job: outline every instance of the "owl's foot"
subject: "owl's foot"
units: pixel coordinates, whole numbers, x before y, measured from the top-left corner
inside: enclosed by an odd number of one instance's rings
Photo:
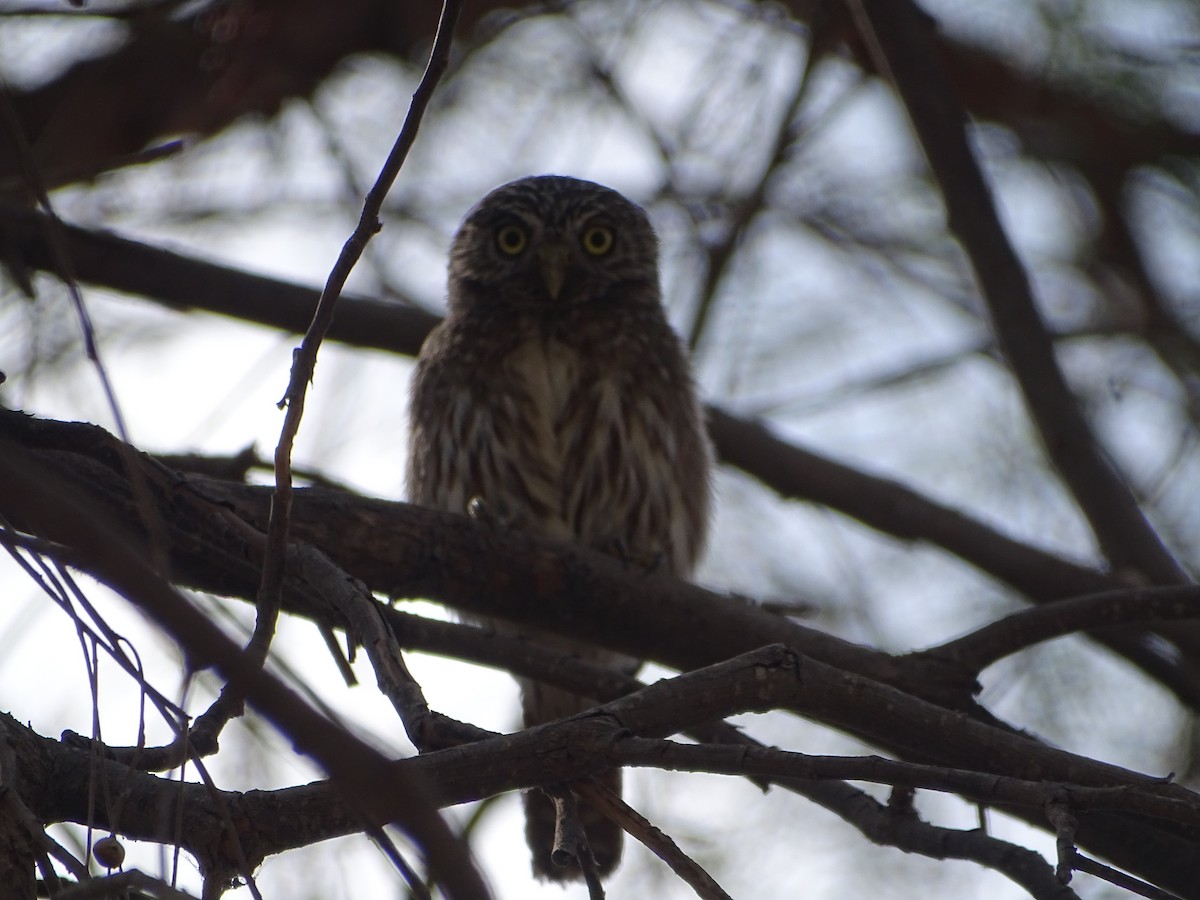
[[[628,568],[640,570],[643,575],[651,575],[660,570],[666,558],[662,551],[640,552],[631,551],[620,538],[613,538],[603,550],[621,561]]]
[[[503,515],[500,511],[489,505],[482,496],[475,495],[468,500],[466,506],[466,514],[471,518],[483,524],[496,528],[509,528],[514,526],[513,517]]]

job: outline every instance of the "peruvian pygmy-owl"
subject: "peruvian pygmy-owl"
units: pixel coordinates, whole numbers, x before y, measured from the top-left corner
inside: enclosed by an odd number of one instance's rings
[[[469,212],[454,239],[449,262],[448,315],[422,347],[412,386],[408,497],[414,503],[462,514],[476,497],[498,522],[547,537],[575,542],[643,564],[653,561],[676,576],[689,577],[703,547],[710,511],[712,458],[695,387],[681,341],[669,325],[661,302],[655,233],[644,211],[611,189],[569,177],[541,176],[514,181],[491,192]],[[557,879],[577,877],[578,871],[555,866],[550,859],[554,830],[553,805],[539,791],[525,794],[526,830],[536,875]],[[534,681],[522,680],[522,705],[526,727],[577,713],[594,702]],[[584,805],[580,815],[602,874],[614,868],[621,852],[621,830]],[[599,664],[632,668],[627,657],[523,627],[520,633]],[[606,785],[620,791],[620,771],[605,774]]]

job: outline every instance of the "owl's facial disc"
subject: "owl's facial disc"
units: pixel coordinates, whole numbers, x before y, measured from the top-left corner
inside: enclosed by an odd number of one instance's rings
[[[536,250],[538,270],[545,285],[551,299],[557,300],[565,281],[569,264],[569,251],[567,245],[560,240],[548,240]]]

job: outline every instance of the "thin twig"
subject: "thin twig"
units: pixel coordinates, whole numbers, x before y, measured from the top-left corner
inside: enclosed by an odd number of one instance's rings
[[[345,629],[348,644],[352,647],[363,647],[376,674],[377,686],[396,711],[411,741],[422,752],[476,740],[491,733],[431,711],[419,684],[407,668],[396,634],[386,620],[390,610],[378,601],[362,582],[352,577],[311,544],[292,541],[286,549],[283,580],[280,587],[312,599],[321,611],[332,614],[332,618]],[[256,552],[265,553],[267,537],[227,509],[219,513],[227,527],[241,535]],[[313,617],[323,636],[336,641],[330,622]],[[336,642],[332,648],[335,662],[349,666]]]
[[[675,771],[748,776],[754,775],[774,781],[792,778],[847,780],[953,793],[978,803],[1042,809],[1052,796],[1066,795],[1074,808],[1084,811],[1099,810],[1123,811],[1168,821],[1200,825],[1200,796],[1166,796],[1153,784],[1137,786],[1115,780],[1109,785],[1057,787],[1035,780],[980,771],[905,762],[877,757],[817,756],[767,747],[746,741],[739,745],[688,744],[640,737],[625,737],[615,742],[609,752],[612,764]]]
[[[382,227],[379,217],[385,199],[415,141],[419,126],[437,85],[448,64],[454,29],[461,5],[460,0],[444,0],[437,31],[423,75],[413,95],[408,113],[386,161],[365,200],[358,224],[345,244],[329,276],[301,345],[294,353],[289,383],[280,405],[286,409],[283,427],[275,452],[275,487],[267,532],[267,541],[256,604],[262,628],[257,624],[248,649],[254,648],[259,666],[265,657],[280,605],[293,495],[291,457],[304,409],[308,385],[313,377],[318,350],[333,320],[336,305],[350,273],[362,255],[368,242]]]
[[[1119,590],[1060,600],[1043,606],[1022,610],[986,625],[964,636],[921,652],[931,656],[949,659],[968,666],[977,672],[1000,659],[1041,642],[1074,633],[1095,630],[1103,637],[1107,627],[1131,624],[1152,625],[1165,620],[1200,620],[1200,586],[1172,587]]]
[[[374,670],[379,690],[393,705],[411,741],[422,752],[477,740],[492,734],[430,710],[419,684],[408,670],[395,634],[384,617],[387,610],[361,582],[349,576],[320,551],[306,544],[293,544],[286,550],[288,577],[295,575],[309,593],[321,597],[345,625],[349,640],[364,648]]]
[[[790,98],[777,122],[768,157],[754,184],[743,195],[732,202],[728,221],[720,238],[704,247],[706,263],[703,281],[699,289],[697,305],[687,335],[687,347],[695,355],[706,332],[721,284],[732,265],[739,247],[751,225],[765,209],[768,187],[772,178],[787,160],[788,155],[799,134],[796,121],[803,103],[808,98],[816,57],[812,50],[825,24],[826,15],[818,14],[813,19],[813,32],[804,66],[797,79]]]
[[[605,894],[601,881],[596,860],[580,817],[577,799],[570,785],[561,784],[544,787],[543,791],[552,801],[555,812],[555,827],[551,858],[554,864],[563,867],[575,863],[582,874],[589,893],[589,900],[604,900]]]
[[[374,841],[388,860],[405,881],[408,886],[408,895],[411,900],[432,900],[431,892],[417,872],[412,867],[383,827],[371,825],[364,829],[364,833]]]
[[[186,718],[186,712],[147,682],[135,649],[127,639],[112,629],[77,586],[72,588],[75,598],[96,624],[94,628],[82,619],[72,608],[60,575],[66,573],[60,564],[56,569],[42,558],[46,556],[66,565],[74,554],[61,545],[17,533],[0,513],[0,543],[31,580],[82,629],[89,639],[102,648],[135,682],[139,688],[159,710],[165,723],[174,731],[178,731]],[[18,553],[19,548],[33,555],[37,568]],[[135,658],[131,660],[121,649],[122,644],[128,645]],[[86,743],[88,739],[78,735],[80,741]]]
[[[1076,854],[1075,839],[1078,826],[1078,821],[1072,810],[1069,795],[1065,789],[1059,788],[1052,791],[1048,798],[1044,808],[1047,819],[1055,833],[1057,862],[1056,869],[1056,877],[1064,884],[1068,884],[1071,880],[1074,858]]]
[[[1178,895],[1165,891],[1139,879],[1117,870],[1076,852],[1073,861],[1074,868],[1128,891],[1153,900],[1184,900]]]
[[[588,780],[574,783],[573,787],[579,796],[642,843],[663,861],[693,889],[702,900],[732,900],[729,896],[703,867],[681,850],[671,838],[597,781]]]

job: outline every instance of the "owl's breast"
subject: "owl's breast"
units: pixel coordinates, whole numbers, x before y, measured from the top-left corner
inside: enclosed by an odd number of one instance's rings
[[[577,351],[558,341],[537,336],[529,338],[517,346],[505,361],[505,368],[522,395],[521,399],[528,407],[524,411],[526,419],[536,426],[534,430],[547,432],[542,435],[550,444],[554,443],[554,425],[568,407],[577,391],[580,376],[581,362]]]
[[[464,351],[461,331],[446,330],[426,357],[414,382],[415,425],[410,474],[410,498],[427,505],[462,513],[475,496],[510,526],[611,551],[616,546],[636,560],[664,555],[667,571],[685,575],[695,561],[703,541],[709,499],[708,472],[711,464],[699,411],[682,358],[674,342],[651,354],[636,341],[626,341],[625,352],[598,352],[598,341],[572,342],[534,329],[516,333],[512,330],[486,354]]]
[[[597,366],[596,361],[565,342],[541,335],[523,341],[505,358],[503,382],[511,387],[505,403],[522,432],[527,471],[542,473],[535,487],[541,501],[554,511],[555,531],[589,543],[599,536],[582,527],[576,513],[580,503],[599,501],[600,487],[613,473],[605,467],[602,458],[611,454],[596,442],[608,440],[621,417],[621,374]]]
[[[665,550],[673,564],[689,555],[671,533],[669,509],[679,507],[680,478],[676,451],[679,437],[657,400],[649,370],[632,371],[615,363],[603,364],[597,355],[551,339],[535,338],[520,344],[506,361],[511,384],[520,386],[513,398],[522,408],[514,417],[526,434],[527,470],[544,473],[537,481],[538,499],[555,512],[549,532],[606,550],[618,544],[631,553],[648,557]]]

